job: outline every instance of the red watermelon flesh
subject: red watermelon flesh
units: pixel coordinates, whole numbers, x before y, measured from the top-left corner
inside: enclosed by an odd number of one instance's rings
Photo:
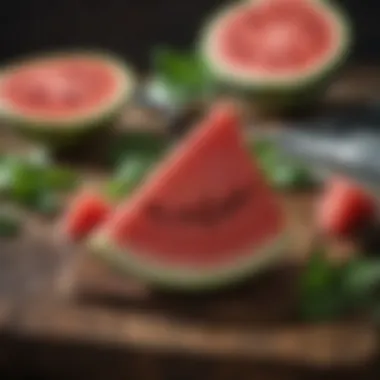
[[[223,21],[215,40],[217,45],[216,49],[218,58],[224,60],[236,70],[253,74],[272,75],[290,75],[294,73],[299,74],[311,67],[321,65],[335,48],[337,44],[336,21],[320,7],[315,5],[315,1],[301,0],[267,0],[259,2],[254,0],[251,4],[238,7],[227,15]]]
[[[265,181],[260,171],[245,148],[241,132],[241,125],[236,110],[231,106],[223,104],[215,106],[206,118],[193,132],[162,164],[151,176],[133,199],[120,207],[105,229],[108,238],[117,249],[144,262],[148,262],[164,267],[191,270],[224,267],[243,261],[271,244],[284,229],[283,214],[276,197]]]
[[[375,218],[377,211],[377,206],[375,197],[369,193],[358,184],[346,178],[340,177],[334,177],[328,182],[326,187],[318,204],[317,213],[317,222],[322,231],[332,236],[346,236],[353,233],[363,224],[367,223]]]
[[[120,76],[109,63],[96,58],[80,56],[65,57],[36,60],[19,66],[6,75],[2,80],[0,88],[0,99],[9,107],[20,113],[25,114],[31,117],[52,118],[73,117],[91,112],[109,102],[119,91]]]
[[[73,199],[70,201],[62,221],[62,229],[65,236],[71,240],[80,240],[84,238],[100,224],[104,222],[111,212],[112,208],[108,201],[104,197],[103,195],[93,190],[86,189],[75,195]]]

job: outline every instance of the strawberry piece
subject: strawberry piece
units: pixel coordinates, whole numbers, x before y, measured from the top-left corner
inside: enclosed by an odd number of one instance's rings
[[[336,177],[329,181],[323,193],[317,208],[317,222],[320,228],[325,232],[333,236],[341,236],[351,234],[363,223],[372,220],[377,210],[375,198],[369,194],[361,187],[357,184],[347,179],[340,177]]]
[[[63,228],[66,235],[71,239],[76,240],[80,240],[86,237],[95,228],[107,218],[111,211],[111,207],[101,194],[89,191],[83,191],[76,196],[69,205],[63,220]]]

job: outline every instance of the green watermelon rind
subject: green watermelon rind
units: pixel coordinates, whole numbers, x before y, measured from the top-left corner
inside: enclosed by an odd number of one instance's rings
[[[10,126],[18,130],[28,136],[55,145],[65,144],[87,134],[92,131],[97,129],[101,129],[110,125],[120,116],[124,107],[132,96],[136,86],[135,75],[130,67],[112,54],[105,52],[86,50],[72,50],[63,52],[46,53],[36,56],[27,57],[15,63],[11,64],[0,72],[0,87],[2,79],[9,75],[19,67],[32,63],[53,59],[57,59],[66,58],[72,56],[81,56],[96,59],[105,63],[112,70],[116,73],[119,88],[109,101],[105,101],[103,106],[96,109],[97,110],[65,118],[50,118],[36,117],[14,109],[6,103],[6,99],[0,99],[0,117]]]
[[[349,53],[352,42],[352,34],[351,25],[346,14],[341,8],[334,4],[318,0],[307,0],[312,2],[315,7],[319,7],[323,13],[332,17],[338,34],[338,41],[339,43],[331,53],[331,57],[323,63],[318,66],[314,67],[308,72],[303,75],[299,75],[278,77],[265,76],[260,74],[255,78],[249,74],[243,75],[229,67],[223,59],[211,55],[215,30],[220,24],[222,20],[232,12],[237,12],[247,7],[252,7],[252,4],[259,3],[259,1],[251,1],[230,5],[219,11],[208,20],[199,40],[199,49],[200,55],[205,65],[210,73],[218,82],[226,87],[242,92],[247,92],[252,94],[273,93],[303,93],[302,90],[321,86],[322,82],[328,82],[333,75],[344,64]]]
[[[111,268],[123,275],[130,276],[140,279],[147,283],[160,288],[167,289],[194,292],[192,291],[211,290],[239,282],[260,273],[272,267],[281,260],[284,255],[288,240],[288,235],[283,233],[276,237],[265,247],[257,251],[247,258],[236,263],[217,270],[207,269],[203,273],[199,270],[193,271],[187,271],[183,269],[173,269],[157,265],[146,260],[140,260],[136,254],[130,255],[127,250],[116,247],[108,238],[104,232],[98,232],[88,240],[88,246],[92,255],[108,265]]]

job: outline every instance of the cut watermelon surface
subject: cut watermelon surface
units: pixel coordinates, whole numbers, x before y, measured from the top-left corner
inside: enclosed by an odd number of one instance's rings
[[[161,285],[169,285],[191,289],[224,283],[241,278],[263,268],[275,259],[281,251],[285,227],[284,216],[276,197],[265,181],[259,169],[254,163],[244,144],[239,117],[233,107],[228,105],[217,105],[184,142],[173,151],[129,201],[120,206],[108,223],[91,239],[91,245],[95,252],[121,269]]]
[[[75,135],[92,128],[120,111],[122,107],[130,95],[134,86],[132,73],[126,66],[115,58],[104,54],[88,52],[82,53],[68,53],[52,54],[27,60],[11,65],[2,72],[0,78],[0,110],[5,119],[24,130],[35,134],[55,136],[65,136]]]
[[[232,88],[256,92],[280,90],[286,93],[302,89],[306,86],[319,84],[333,73],[345,60],[350,44],[350,30],[347,19],[343,12],[327,1],[311,0],[258,0],[243,2],[231,5],[214,15],[207,24],[201,36],[200,50],[206,64],[219,82]]]

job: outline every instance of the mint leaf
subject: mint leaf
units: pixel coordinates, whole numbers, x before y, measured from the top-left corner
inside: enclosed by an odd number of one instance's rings
[[[12,176],[9,190],[10,198],[17,203],[23,205],[28,206],[34,203],[35,199],[39,196],[40,190],[43,183],[43,176],[41,170],[40,170],[32,165],[30,165],[26,162],[19,161],[11,167],[12,172]]]
[[[163,155],[164,155],[170,145],[166,136],[162,135],[155,135],[147,136],[147,132],[135,133],[137,132],[132,132],[132,134],[125,133],[127,134],[118,137],[117,141],[113,143],[110,149],[109,165],[113,167],[120,165],[120,162],[127,159],[132,156],[144,156],[152,160],[158,160]]]
[[[13,169],[15,164],[16,166],[16,161],[12,159],[9,157],[1,157],[0,160],[0,196],[4,196],[8,194],[11,188],[13,179]]]
[[[305,319],[317,321],[335,319],[352,312],[358,313],[369,312],[376,318],[380,317],[378,314],[380,311],[380,259],[376,259],[364,257],[360,259],[354,259],[342,266],[336,266],[328,261],[326,255],[321,252],[318,252],[313,254],[304,272],[301,277],[300,286],[300,314]]]
[[[49,189],[53,191],[64,191],[71,190],[76,187],[78,183],[78,179],[76,173],[70,169],[57,167],[46,168],[43,175],[44,179],[44,185]]]
[[[258,160],[266,176],[270,182],[276,189],[283,190],[294,190],[305,189],[313,187],[316,185],[316,178],[309,169],[300,163],[294,161],[282,156],[278,150],[274,142],[267,140],[261,140],[250,143],[250,149],[252,153]]]
[[[363,258],[359,260],[353,260],[350,264],[346,273],[343,283],[346,292],[350,294],[352,299],[352,303],[354,303],[356,307],[371,307],[377,296],[380,305],[380,259],[367,258]]]
[[[111,199],[117,200],[130,194],[143,180],[149,171],[154,162],[152,157],[135,155],[128,156],[121,162],[117,168],[112,180],[107,185],[106,192]]]
[[[57,198],[56,193],[69,190],[75,187],[77,183],[77,177],[75,173],[69,169],[53,166],[49,156],[44,150],[38,150],[25,157],[9,155],[0,158],[0,196],[5,199],[18,205],[34,210],[38,210],[41,203],[47,203],[43,199],[51,198],[49,199]]]
[[[158,82],[161,88],[160,92],[165,92],[165,97],[169,98],[176,103],[185,103],[201,97],[210,95],[213,89],[211,77],[199,57],[193,53],[176,51],[168,48],[161,47],[155,50],[153,54],[153,65],[154,75],[156,79],[156,86]]]
[[[48,191],[41,191],[35,200],[33,204],[30,205],[30,208],[37,212],[46,216],[53,216],[57,214],[61,209],[62,204],[59,196],[55,193]]]
[[[325,321],[335,319],[340,317],[348,310],[350,297],[342,286],[342,282],[345,271],[345,267],[338,267],[329,262],[324,251],[318,251],[313,254],[304,272],[301,276],[300,283],[300,314],[302,318],[315,321]]]

